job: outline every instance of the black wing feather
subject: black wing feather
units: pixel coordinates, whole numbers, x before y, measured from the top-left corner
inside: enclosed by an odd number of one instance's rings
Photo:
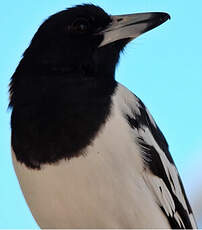
[[[185,228],[189,229],[196,228],[196,224],[193,215],[190,205],[186,196],[185,191],[171,155],[169,149],[167,142],[165,138],[146,108],[139,98],[137,98],[134,94],[134,98],[136,102],[135,105],[139,108],[134,108],[130,106],[131,114],[124,114],[130,126],[138,135],[138,137],[136,141],[139,145],[141,149],[142,155],[145,164],[145,171],[149,170],[149,172],[161,179],[166,187],[166,192],[169,191],[170,204],[175,204],[168,207],[166,207],[167,203],[165,204],[159,201],[157,202],[159,206],[167,218],[171,228],[177,229]],[[160,185],[157,189],[151,180],[150,185],[154,187],[152,191],[158,190],[158,192],[163,193],[163,189]],[[148,139],[148,132],[150,132],[150,136],[153,138]],[[172,212],[167,211],[172,209]],[[153,194],[157,197],[159,195]]]

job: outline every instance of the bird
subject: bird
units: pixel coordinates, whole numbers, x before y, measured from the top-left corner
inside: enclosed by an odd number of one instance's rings
[[[136,13],[124,15],[111,15],[105,12],[101,7],[91,4],[81,4],[63,10],[50,16],[41,24],[24,53],[11,79],[9,87],[10,97],[9,107],[11,108],[11,148],[13,164],[22,192],[34,218],[41,228],[169,228],[186,229],[197,228],[196,222],[177,169],[170,153],[168,143],[144,103],[133,93],[115,79],[115,70],[121,54],[128,43],[140,35],[164,23],[171,18],[169,14],[161,12]]]

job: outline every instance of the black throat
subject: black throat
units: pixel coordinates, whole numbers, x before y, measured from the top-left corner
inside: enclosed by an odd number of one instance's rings
[[[77,68],[64,68],[59,66],[34,64],[23,58],[12,78],[10,87],[11,95],[11,100],[10,105],[12,108],[11,124],[12,132],[12,147],[15,153],[17,160],[23,163],[28,167],[38,169],[44,164],[57,162],[62,159],[69,159],[73,157],[77,157],[85,153],[84,148],[91,144],[95,137],[101,129],[110,113],[111,103],[111,99],[117,85],[114,79],[114,73],[116,62],[113,64],[109,58],[109,64],[103,65],[105,61],[105,55],[100,54],[99,64],[96,64],[97,56],[92,57],[92,62],[82,65]],[[118,61],[118,54],[115,59]],[[114,61],[115,57],[111,57]]]

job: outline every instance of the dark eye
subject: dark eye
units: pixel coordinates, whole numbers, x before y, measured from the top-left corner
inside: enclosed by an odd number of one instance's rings
[[[84,33],[88,32],[90,26],[89,21],[85,18],[79,18],[77,19],[73,22],[71,26],[69,26],[68,30],[72,32],[79,33]]]

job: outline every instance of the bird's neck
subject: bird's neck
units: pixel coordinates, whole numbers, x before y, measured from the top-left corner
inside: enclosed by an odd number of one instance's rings
[[[29,167],[36,168],[40,168],[42,164],[56,162],[61,159],[74,157],[82,154],[82,150],[91,143],[110,113],[111,103],[111,99],[117,84],[113,78],[104,78],[96,79],[96,77],[80,77],[77,73],[68,76],[60,74],[52,76],[46,75],[29,76],[23,75],[19,76],[18,87],[18,91],[14,93],[15,101],[13,108],[11,121],[12,133],[12,146],[18,160],[24,163]]]

